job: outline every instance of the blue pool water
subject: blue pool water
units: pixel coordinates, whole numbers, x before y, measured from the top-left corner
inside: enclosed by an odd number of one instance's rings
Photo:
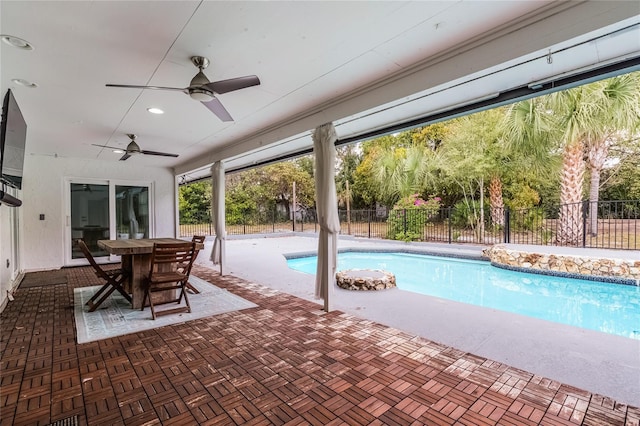
[[[338,254],[338,271],[349,269],[382,269],[394,273],[399,289],[501,310],[636,339],[640,339],[640,287],[511,271],[493,267],[488,262],[403,253],[371,253],[347,252]],[[316,274],[317,257],[288,258],[288,265],[292,269],[311,274]]]

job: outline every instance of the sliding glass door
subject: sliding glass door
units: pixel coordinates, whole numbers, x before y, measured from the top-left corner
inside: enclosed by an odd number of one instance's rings
[[[71,255],[71,259],[84,258],[83,253],[72,243],[78,239],[83,239],[94,257],[101,257],[108,256],[108,253],[98,247],[97,241],[101,239],[108,239],[110,234],[109,217],[110,206],[109,205],[109,184],[82,183],[70,183],[70,227],[72,248]]]
[[[111,260],[108,253],[100,248],[97,242],[102,239],[139,239],[152,237],[150,190],[151,184],[135,185],[124,184],[120,182],[73,179],[69,179],[67,186],[67,207],[65,244],[66,248],[66,265],[77,265],[86,264],[86,258],[74,243],[78,239],[83,239],[96,260],[100,262],[107,262]]]
[[[149,234],[149,220],[148,187],[136,186],[125,186],[115,185],[116,212],[116,219],[117,229],[116,238],[121,239],[135,239],[148,238]]]

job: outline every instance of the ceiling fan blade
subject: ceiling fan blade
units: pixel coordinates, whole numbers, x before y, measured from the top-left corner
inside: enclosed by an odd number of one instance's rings
[[[104,145],[92,144],[92,146],[102,147],[105,148],[109,148],[111,149],[124,151],[125,149],[121,147],[116,147]]]
[[[202,102],[203,106],[204,105],[219,118],[222,122],[228,122],[233,121],[233,119],[228,112],[217,98],[213,98],[210,102]]]
[[[184,88],[162,87],[160,86],[148,86],[130,85],[110,84],[106,84],[107,87],[132,88],[141,89],[166,90],[177,91],[185,92],[187,90]]]
[[[202,85],[217,94],[222,94],[241,89],[253,86],[260,85],[260,81],[258,77],[254,75],[249,75],[251,76],[247,76],[218,81]]]
[[[128,158],[132,156],[131,155],[130,153],[126,153],[118,160],[120,161],[124,161],[128,159]]]
[[[148,155],[164,156],[171,157],[178,157],[178,155],[169,153],[160,152],[152,151],[143,150],[139,151],[143,154]]]

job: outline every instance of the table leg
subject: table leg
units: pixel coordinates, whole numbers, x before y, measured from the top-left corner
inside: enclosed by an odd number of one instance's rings
[[[132,296],[132,307],[135,309],[141,309],[144,297],[144,280],[149,274],[152,254],[136,254],[134,255],[122,255],[122,267],[130,273],[130,289],[129,291]],[[167,291],[159,293],[152,294],[154,304],[160,304],[163,302],[174,300],[177,296],[176,291]],[[171,269],[171,265],[164,265],[167,270]]]
[[[144,278],[148,276],[149,272],[151,258],[151,254],[137,254],[126,257],[130,257],[131,270],[130,268],[131,276],[131,284],[132,304],[134,309],[141,309],[144,296]]]
[[[123,287],[127,293],[132,294],[132,273],[131,255],[121,255],[121,266],[122,270],[126,272],[129,276],[128,281],[124,283]]]

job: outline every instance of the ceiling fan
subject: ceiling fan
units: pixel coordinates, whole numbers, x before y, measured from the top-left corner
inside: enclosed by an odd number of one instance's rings
[[[260,81],[258,77],[254,75],[247,76],[212,82],[206,76],[203,71],[210,63],[209,59],[201,56],[193,56],[191,59],[192,63],[200,70],[191,81],[189,86],[185,88],[178,88],[154,86],[125,85],[117,84],[106,84],[107,87],[135,88],[142,89],[166,90],[179,91],[187,94],[193,99],[201,102],[223,122],[234,121],[229,113],[215,96],[215,94],[222,94],[253,86],[259,85]]]
[[[154,151],[144,150],[140,149],[139,145],[135,142],[136,136],[135,134],[127,134],[131,141],[127,146],[124,155],[118,160],[125,161],[134,154],[154,155],[159,156],[174,157],[178,157],[178,154],[174,154]],[[104,145],[91,144],[100,147],[108,148],[116,150],[122,150],[122,148]]]

